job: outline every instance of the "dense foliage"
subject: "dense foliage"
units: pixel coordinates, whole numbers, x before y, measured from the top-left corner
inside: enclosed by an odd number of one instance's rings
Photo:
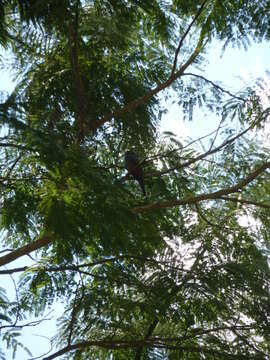
[[[43,359],[65,358],[70,359],[268,359],[270,355],[270,273],[269,269],[270,231],[270,169],[269,149],[260,137],[269,119],[269,107],[256,93],[256,84],[235,95],[218,84],[205,78],[202,71],[209,44],[217,39],[223,42],[225,51],[228,43],[248,47],[250,40],[260,41],[270,37],[269,1],[241,0],[168,1],[154,0],[7,0],[0,3],[0,45],[10,52],[10,63],[3,63],[5,69],[12,68],[16,76],[16,87],[11,94],[1,94],[0,112],[1,132],[0,152],[1,228],[1,276],[18,273],[15,301],[9,300],[4,289],[0,289],[0,335],[4,343],[15,351],[22,343],[18,335],[34,316],[38,321],[57,302],[63,303],[63,314],[58,320],[59,332],[52,340],[52,350]],[[160,122],[166,109],[164,95],[175,98],[187,119],[192,119],[194,109],[210,113],[219,119],[219,127],[201,146],[199,141],[178,140],[172,133],[160,133]],[[143,197],[137,183],[133,181],[124,168],[124,152],[132,148],[139,157],[144,168],[147,196]],[[4,265],[30,254],[23,267]],[[6,358],[2,349],[0,357]]]

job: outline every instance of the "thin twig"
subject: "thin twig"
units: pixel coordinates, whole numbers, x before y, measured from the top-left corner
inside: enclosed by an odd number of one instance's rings
[[[179,42],[179,44],[175,52],[174,62],[173,65],[171,73],[171,78],[174,74],[176,69],[178,58],[179,53],[185,39],[189,33],[192,27],[196,21],[203,11],[206,4],[208,0],[204,0],[198,11],[189,25],[181,38]]]
[[[218,135],[219,131],[220,130],[223,119],[221,119],[218,127],[213,140],[212,141],[210,147],[208,151],[211,151],[214,145]]]
[[[209,150],[192,159],[174,167],[160,172],[157,174],[161,175],[164,175],[173,171],[187,167],[203,159],[208,156],[213,154],[221,150],[231,144],[236,140],[243,136],[245,134],[254,127],[251,124],[249,127],[233,137],[223,142],[222,144],[211,150]]]
[[[225,89],[219,85],[210,80],[203,76],[198,74],[190,73],[184,73],[183,76],[191,76],[199,78],[210,84],[214,87],[221,91],[221,92],[225,93],[231,97],[242,101],[245,102],[248,100],[246,99],[245,99],[236,95],[235,95],[228,90]]]
[[[37,360],[41,358],[45,358],[43,357],[47,355],[52,351],[53,347],[52,340],[48,337],[43,335],[39,335],[35,334],[34,336],[38,336],[39,337],[44,338],[50,342],[50,348],[47,352],[42,354],[42,355],[28,359],[31,360]]]
[[[181,151],[187,148],[195,143],[204,139],[212,135],[217,133],[219,130],[220,129],[225,126],[225,125],[223,126],[218,126],[218,128],[213,131],[194,140],[185,145],[174,149],[166,152],[166,154],[158,154],[147,157],[145,159],[144,158],[140,164],[143,165],[143,164],[153,160],[158,159],[165,158],[176,152]]]
[[[252,205],[258,207],[264,208],[266,209],[270,209],[270,203],[268,204],[267,204],[263,202],[259,202],[251,200],[241,198],[237,198],[225,196],[221,196],[220,199],[227,201],[229,201],[242,204],[245,205]]]

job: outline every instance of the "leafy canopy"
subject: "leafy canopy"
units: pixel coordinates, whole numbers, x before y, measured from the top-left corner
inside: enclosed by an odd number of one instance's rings
[[[19,273],[16,279],[16,301],[9,300],[4,290],[0,289],[0,327],[2,339],[15,352],[23,344],[19,340],[20,331],[32,324],[29,317],[37,317],[35,325],[42,322],[42,316],[57,302],[63,303],[63,314],[58,320],[58,336],[52,339],[52,351],[43,348],[44,359],[64,358],[83,359],[268,359],[270,354],[269,253],[270,165],[269,150],[261,139],[262,130],[269,120],[269,108],[256,93],[258,85],[266,91],[262,81],[235,95],[215,81],[205,78],[202,70],[206,63],[208,46],[217,39],[223,42],[225,51],[228,44],[248,47],[250,40],[270,39],[269,1],[231,1],[207,0],[202,1],[78,0],[7,0],[0,3],[0,44],[10,52],[10,64],[3,63],[5,69],[12,68],[17,85],[11,94],[2,93],[0,108],[1,135],[0,150],[1,225],[3,250],[0,261],[3,266],[35,251],[34,256],[21,267],[1,268],[0,275]],[[178,101],[184,117],[192,119],[194,110],[219,118],[218,129],[202,140],[179,139],[172,133],[160,133],[160,121],[167,110],[164,95]],[[138,184],[124,170],[123,155],[127,149],[134,149],[144,168],[147,196],[142,198]]]

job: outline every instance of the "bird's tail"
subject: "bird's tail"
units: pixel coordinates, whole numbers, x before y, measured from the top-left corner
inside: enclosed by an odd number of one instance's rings
[[[141,188],[143,195],[146,196],[145,185],[144,184],[144,180],[142,176],[140,179],[138,179],[139,184]]]

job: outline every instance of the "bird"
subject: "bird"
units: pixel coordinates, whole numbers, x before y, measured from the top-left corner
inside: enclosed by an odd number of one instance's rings
[[[135,181],[136,180],[137,180],[141,188],[143,195],[146,196],[146,194],[144,182],[144,178],[143,169],[139,161],[135,152],[131,150],[125,152],[125,166],[128,171],[128,173],[132,175]]]

